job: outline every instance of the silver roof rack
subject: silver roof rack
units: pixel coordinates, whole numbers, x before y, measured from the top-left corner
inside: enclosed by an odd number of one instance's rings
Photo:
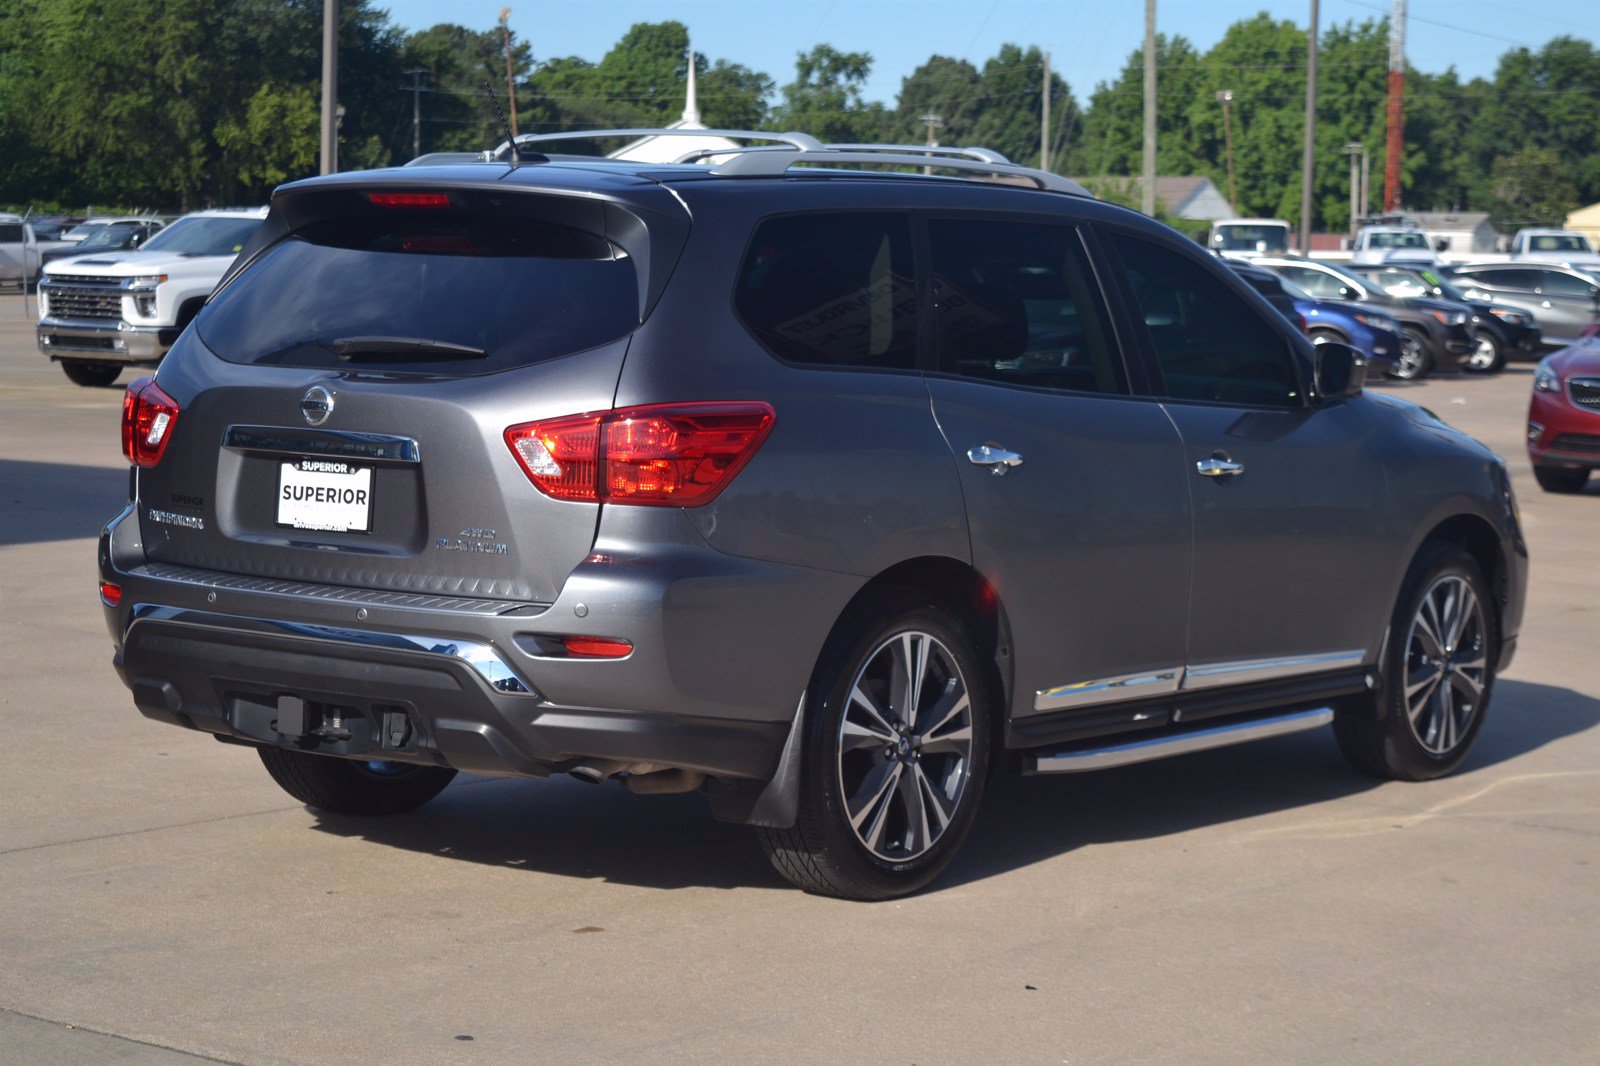
[[[514,139],[519,148],[538,148],[559,142],[612,138],[677,137],[769,142],[726,149],[696,149],[678,158],[678,164],[714,160],[709,172],[720,176],[733,177],[784,176],[795,166],[814,167],[877,165],[933,168],[1027,181],[1042,189],[1089,197],[1090,193],[1079,184],[1059,175],[1012,163],[1003,155],[988,148],[885,144],[824,143],[805,133],[716,129],[640,127],[520,135]],[[507,160],[510,156],[510,142],[504,142],[483,156],[490,160]]]

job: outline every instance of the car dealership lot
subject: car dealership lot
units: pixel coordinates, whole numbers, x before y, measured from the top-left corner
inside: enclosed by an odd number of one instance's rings
[[[0,1060],[182,1062],[185,1053],[243,1062],[759,1059],[910,1062],[1167,1060],[1591,1061],[1600,1031],[1600,489],[1597,478],[1582,497],[1550,497],[1534,487],[1521,442],[1531,367],[1518,363],[1496,378],[1441,377],[1383,388],[1422,402],[1510,459],[1534,564],[1518,659],[1500,682],[1484,733],[1461,775],[1426,785],[1380,784],[1350,772],[1327,731],[1099,774],[996,782],[964,853],[929,893],[869,906],[803,896],[771,871],[746,829],[713,822],[699,796],[634,797],[615,785],[463,778],[419,813],[379,822],[316,815],[286,799],[249,751],[144,721],[115,675],[94,586],[94,535],[125,497],[127,474],[117,446],[120,389],[80,389],[39,356],[19,297],[0,298],[0,590],[0,733],[7,755],[0,804]]]

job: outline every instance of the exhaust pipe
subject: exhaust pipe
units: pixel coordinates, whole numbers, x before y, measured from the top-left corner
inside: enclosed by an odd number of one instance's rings
[[[633,764],[615,760],[591,760],[573,765],[567,772],[573,777],[588,784],[599,784],[607,779],[630,769]]]
[[[623,780],[629,792],[639,795],[654,795],[684,793],[698,790],[707,778],[703,772],[678,769],[667,769],[651,773],[631,774]]]

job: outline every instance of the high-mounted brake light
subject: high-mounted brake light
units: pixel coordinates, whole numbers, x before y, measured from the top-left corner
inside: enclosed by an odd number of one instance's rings
[[[156,385],[154,378],[147,376],[138,379],[128,385],[123,401],[122,420],[122,452],[131,464],[140,467],[151,467],[159,462],[172,435],[180,412],[178,404]]]
[[[451,206],[449,195],[442,193],[401,192],[370,192],[367,197],[374,205],[383,207],[438,208],[447,208]]]
[[[771,405],[760,402],[713,402],[643,406],[515,425],[505,431],[505,440],[527,476],[543,493],[557,499],[662,506],[698,506],[714,500],[761,445],[776,420]]]

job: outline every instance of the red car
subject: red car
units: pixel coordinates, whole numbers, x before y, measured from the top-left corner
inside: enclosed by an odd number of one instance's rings
[[[1528,416],[1527,439],[1531,462],[1540,487],[1549,492],[1574,493],[1582,491],[1593,468],[1600,467],[1600,323],[1588,326],[1577,342],[1543,359],[1536,369]]]

